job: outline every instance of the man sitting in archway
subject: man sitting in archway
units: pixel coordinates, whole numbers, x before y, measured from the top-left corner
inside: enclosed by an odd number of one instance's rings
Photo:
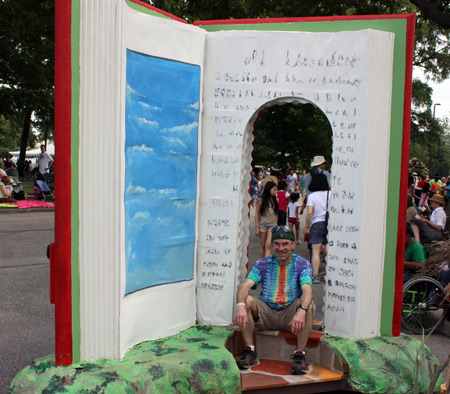
[[[296,246],[295,237],[293,231],[287,227],[273,227],[272,232],[272,245],[274,254],[258,260],[245,281],[239,286],[235,319],[236,324],[242,329],[244,343],[243,354],[237,362],[240,369],[247,369],[257,364],[257,360],[254,342],[254,332],[255,328],[263,330],[285,330],[290,331],[297,336],[297,349],[292,357],[294,361],[292,369],[292,374],[303,374],[307,373],[305,347],[312,328],[314,312],[314,305],[312,299],[312,271],[310,263],[305,259],[293,253]],[[263,285],[259,299],[248,295],[250,288],[256,289],[259,284]]]

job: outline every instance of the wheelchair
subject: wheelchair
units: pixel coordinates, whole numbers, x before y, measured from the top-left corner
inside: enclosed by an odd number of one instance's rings
[[[403,326],[414,334],[427,334],[439,326],[444,322],[445,316],[449,308],[450,303],[446,298],[446,293],[442,284],[437,280],[431,277],[425,276],[418,276],[412,278],[404,284],[403,289],[402,316],[402,322]]]

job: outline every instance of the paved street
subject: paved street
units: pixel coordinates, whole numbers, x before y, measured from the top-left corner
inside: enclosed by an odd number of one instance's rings
[[[46,256],[47,245],[53,241],[54,227],[54,212],[10,213],[0,212],[0,223],[2,230],[2,256],[0,260],[0,275],[1,279],[0,294],[0,393],[7,393],[11,381],[18,372],[35,358],[49,354],[54,352],[54,311],[53,306],[49,301],[49,262]]]
[[[35,358],[53,353],[54,349],[54,317],[53,306],[49,301],[49,262],[46,256],[46,246],[53,241],[54,225],[54,211],[25,213],[21,212],[8,213],[0,212],[0,222],[2,229],[2,250],[6,251],[0,260],[0,274],[2,279],[0,289],[0,394],[7,393],[11,381],[18,372]],[[450,337],[434,333],[427,343],[441,362],[446,358],[450,350]],[[317,307],[315,318],[320,320],[323,315],[322,309],[324,292],[324,283],[313,286],[315,303]],[[252,223],[249,254],[251,266],[259,256],[259,240],[254,234],[254,227]],[[309,259],[309,251],[303,242],[295,252]]]

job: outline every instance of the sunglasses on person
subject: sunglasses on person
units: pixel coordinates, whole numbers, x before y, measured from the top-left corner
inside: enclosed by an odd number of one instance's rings
[[[282,231],[286,233],[290,233],[293,231],[287,226],[276,226],[272,228],[272,233],[275,233],[281,230]]]

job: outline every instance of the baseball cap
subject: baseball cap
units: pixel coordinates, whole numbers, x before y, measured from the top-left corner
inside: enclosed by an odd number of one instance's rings
[[[281,227],[282,226],[277,226],[272,228],[272,241],[274,240],[281,239],[285,239],[293,241],[295,241],[295,237],[293,232],[289,227],[285,226]]]

